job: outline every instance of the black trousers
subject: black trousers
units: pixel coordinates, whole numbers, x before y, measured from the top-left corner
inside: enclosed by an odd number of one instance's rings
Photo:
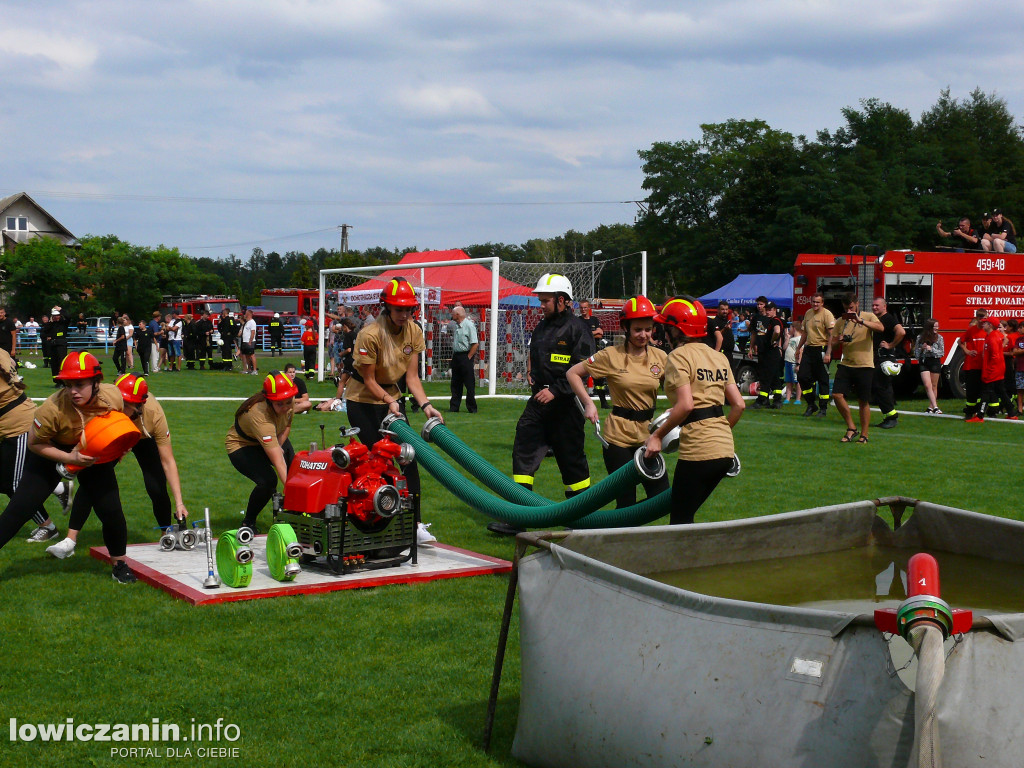
[[[256,484],[248,500],[242,525],[254,526],[259,514],[271,499],[278,486],[278,477],[273,465],[262,446],[245,446],[227,455],[233,466],[242,474]],[[294,451],[287,439],[282,446],[285,456],[285,463],[289,466],[294,456]]]
[[[102,523],[103,539],[111,557],[124,557],[127,544],[127,528],[120,500],[114,461],[84,468],[75,476],[78,483],[75,499],[95,510]],[[55,463],[30,452],[26,459],[25,472],[8,506],[0,516],[0,549],[16,535],[22,526],[42,504],[51,493],[60,479]]]
[[[307,379],[311,379],[315,373],[316,367],[317,345],[303,345],[303,355],[304,373]]]
[[[781,350],[775,347],[768,347],[758,352],[758,380],[759,384],[758,399],[764,398],[769,401],[774,396],[778,401],[782,399],[782,388],[781,383],[783,370],[782,366],[783,360]]]
[[[203,368],[204,364],[212,362],[212,358],[209,337],[204,334],[197,339],[195,343],[195,352],[196,358],[200,364],[200,368]]]
[[[804,345],[801,361],[797,374],[799,384],[803,398],[808,406],[816,404],[823,409],[827,407],[830,395],[828,366],[823,362],[824,347]],[[817,384],[817,402],[814,398],[814,390]]]
[[[24,473],[24,467],[28,452],[28,431],[17,436],[3,439],[0,443],[0,492],[12,498]],[[42,502],[31,517],[38,526],[42,526],[49,517]]]
[[[694,522],[696,512],[717,486],[732,466],[732,458],[720,458],[700,461],[678,460],[673,478],[672,489],[672,504],[670,516],[670,524],[689,524]]]
[[[1010,397],[1005,385],[1005,378],[1000,380],[982,383],[981,402],[977,412],[983,417],[987,411],[995,411],[1000,407],[1004,408],[1008,417],[1018,416],[1014,399]]]
[[[453,411],[458,411],[460,407],[464,388],[466,393],[466,406],[468,412],[473,413],[477,411],[477,406],[475,396],[475,373],[473,365],[473,359],[468,356],[467,352],[454,352],[451,364],[451,395],[449,407]]]
[[[969,418],[977,414],[981,404],[981,392],[982,388],[981,373],[980,369],[973,370],[963,370],[965,389],[965,407],[964,409],[965,417]]]
[[[603,449],[603,457],[606,470],[609,475],[623,466],[631,462],[636,451],[640,446],[623,447],[614,444]],[[643,479],[642,482],[647,498],[651,498],[669,489],[669,482],[667,474],[658,480]],[[616,508],[630,507],[636,503],[636,486],[632,486],[616,498]]]
[[[144,438],[138,442],[132,451],[139,463],[147,493],[152,501],[154,516],[160,528],[165,529],[173,523],[171,505],[166,485],[166,479],[155,438]],[[83,500],[80,504],[79,495],[75,495],[69,519],[69,529],[81,531],[92,509]]]
[[[553,451],[568,497],[590,486],[590,473],[584,446],[584,416],[568,397],[557,397],[548,404],[540,404],[533,397],[529,400],[517,424],[512,455],[513,477],[515,481],[532,488],[535,475],[549,449]]]
[[[282,334],[275,334],[271,333],[270,338],[270,345],[271,357],[276,354],[280,356],[283,355],[282,346]]]
[[[115,344],[114,352],[112,356],[112,361],[117,372],[120,374],[126,373],[127,347],[119,344]]]
[[[59,374],[62,362],[68,353],[68,349],[66,344],[52,344],[50,352],[50,365],[52,376],[55,377]]]
[[[897,407],[893,391],[892,378],[884,373],[881,367],[881,361],[876,361],[872,385],[871,401],[878,407],[884,418],[897,417],[896,411]]]

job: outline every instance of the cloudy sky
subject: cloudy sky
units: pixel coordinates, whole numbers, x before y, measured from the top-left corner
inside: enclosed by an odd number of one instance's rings
[[[807,135],[841,124],[841,108],[875,96],[920,116],[947,86],[960,99],[977,86],[1004,98],[1018,119],[1024,118],[1024,4],[1003,2],[766,0],[648,2],[555,0],[490,3],[465,0],[149,0],[142,2],[35,0],[2,3],[0,143],[0,195],[26,190],[76,235],[111,233],[134,243],[176,245],[192,256],[248,256],[254,246],[280,252],[339,246],[338,224],[351,224],[350,246],[449,248],[488,241],[514,243],[634,219],[643,181],[637,151],[655,142],[695,138],[701,123],[757,117],[777,128]]]

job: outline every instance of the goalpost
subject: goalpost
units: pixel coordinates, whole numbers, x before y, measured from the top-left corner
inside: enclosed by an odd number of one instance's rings
[[[336,314],[347,304],[366,316],[379,314],[379,294],[390,278],[399,273],[412,284],[421,303],[417,321],[423,326],[426,351],[420,358],[420,376],[423,381],[441,381],[449,376],[452,353],[451,286],[430,285],[426,270],[432,267],[464,267],[479,272],[481,265],[490,270],[490,289],[486,301],[480,303],[462,302],[469,318],[477,323],[479,342],[477,361],[478,391],[489,396],[524,397],[531,393],[525,376],[530,334],[542,317],[538,301],[532,291],[541,275],[548,273],[563,274],[571,281],[575,300],[589,299],[607,261],[557,263],[504,261],[496,257],[456,259],[320,270],[319,279],[319,306],[327,309],[319,317],[318,379],[323,382],[330,354],[327,313]],[[596,312],[607,327],[606,332],[618,330],[618,311]],[[641,293],[646,287],[646,251],[627,256],[641,256]],[[474,292],[467,286],[461,293]]]

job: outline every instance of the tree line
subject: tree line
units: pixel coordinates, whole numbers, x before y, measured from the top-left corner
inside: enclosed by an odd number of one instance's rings
[[[701,125],[700,139],[655,143],[639,152],[646,194],[635,224],[601,225],[585,233],[572,230],[552,238],[535,238],[521,244],[487,243],[461,247],[469,256],[538,263],[586,262],[597,249],[601,260],[616,259],[615,268],[602,270],[597,294],[606,297],[632,295],[640,290],[639,259],[620,257],[648,250],[648,292],[654,299],[681,292],[703,294],[743,273],[789,272],[800,252],[848,253],[855,244],[928,250],[941,243],[934,226],[941,219],[948,231],[965,214],[977,225],[981,212],[996,207],[1024,222],[1024,134],[1002,98],[976,90],[963,100],[954,99],[946,89],[917,122],[907,111],[871,98],[842,110],[843,124],[835,130],[819,130],[813,139],[784,132],[755,119]],[[263,288],[316,286],[319,269],[391,264],[418,247],[346,251],[322,248],[312,253],[253,250],[247,258],[193,258],[173,247],[132,245],[112,235],[86,236],[72,249],[48,238],[30,240],[2,257],[9,308],[20,317],[39,314],[56,303],[95,316],[123,310],[136,319],[152,311],[166,293],[233,294],[244,304],[258,305]]]

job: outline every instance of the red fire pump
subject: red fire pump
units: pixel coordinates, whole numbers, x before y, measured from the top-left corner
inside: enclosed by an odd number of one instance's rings
[[[359,568],[378,568],[394,566],[411,559],[416,562],[416,525],[418,521],[418,501],[409,492],[401,468],[416,457],[412,445],[395,443],[393,433],[382,430],[384,437],[371,447],[355,439],[358,429],[343,429],[340,434],[350,442],[317,451],[315,443],[310,450],[297,453],[289,468],[284,495],[276,494],[274,498],[274,521],[292,526],[303,549],[303,563],[314,563],[323,558],[327,566],[337,573],[346,573]]]

